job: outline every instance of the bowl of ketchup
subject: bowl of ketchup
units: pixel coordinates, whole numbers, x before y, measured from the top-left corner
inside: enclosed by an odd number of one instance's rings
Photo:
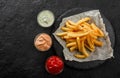
[[[61,58],[57,56],[51,56],[46,60],[45,67],[48,73],[53,74],[51,75],[56,75],[61,73],[62,72],[64,68],[64,64]]]

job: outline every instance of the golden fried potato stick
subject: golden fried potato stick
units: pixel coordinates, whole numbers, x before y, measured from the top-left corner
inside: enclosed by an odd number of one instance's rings
[[[92,25],[86,22],[81,23],[84,24],[92,29],[91,26]]]
[[[66,35],[62,38],[66,40],[70,38],[70,37]]]
[[[93,23],[91,23],[91,25],[92,29],[96,31],[97,34],[98,32],[98,36],[103,37],[104,35],[102,31]]]
[[[70,52],[73,52],[77,47],[78,46],[74,46],[70,47]]]
[[[65,40],[67,41],[65,42],[73,42],[77,40],[74,38],[70,38]]]
[[[71,28],[69,29],[76,30],[77,28],[77,27],[69,24],[69,22],[66,22],[66,27]]]
[[[73,30],[69,28],[63,26],[62,28],[61,26],[61,30],[66,32],[71,31]]]
[[[83,39],[81,42],[81,51],[87,58],[89,55],[86,50],[85,47]]]
[[[82,23],[90,20],[90,18],[88,17],[84,17],[86,18],[83,18],[77,22],[77,26],[78,25]]]
[[[98,32],[94,30],[90,33],[91,38],[92,37],[94,36],[94,38],[97,37],[98,38],[100,36]]]
[[[72,25],[74,26],[79,25],[75,23],[70,20],[67,21],[67,22]]]
[[[76,46],[76,42],[73,42],[66,44],[66,47],[69,47]]]
[[[87,36],[87,40],[86,38],[88,46],[93,49],[95,48],[94,45],[94,44],[90,36]]]
[[[83,59],[87,57],[85,55],[75,54],[74,55],[75,57],[79,59]]]
[[[79,52],[83,51],[82,50],[81,40],[82,41],[84,41],[86,37],[80,38],[81,37],[77,37],[76,40]]]
[[[70,32],[66,34],[71,38],[81,37],[86,35],[89,34],[90,31],[84,32],[82,31],[78,31],[80,32]]]
[[[79,52],[81,52],[81,50],[80,39],[78,36],[76,39],[77,45]]]
[[[90,37],[93,39],[97,39],[98,38],[95,33],[96,32],[93,32],[89,33]]]
[[[85,47],[92,52],[96,51],[95,50],[95,49],[90,48],[86,43],[85,46]]]
[[[55,35],[59,36],[63,36],[67,35],[67,32],[60,32],[62,33],[58,33]]]
[[[103,42],[96,40],[93,41],[95,45],[101,47],[103,44]]]

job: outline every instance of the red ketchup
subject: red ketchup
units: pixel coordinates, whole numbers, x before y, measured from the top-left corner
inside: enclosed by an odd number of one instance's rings
[[[61,58],[57,56],[52,56],[48,58],[46,62],[46,65],[45,66],[47,71],[51,74],[56,75],[62,72],[64,67],[64,64]]]

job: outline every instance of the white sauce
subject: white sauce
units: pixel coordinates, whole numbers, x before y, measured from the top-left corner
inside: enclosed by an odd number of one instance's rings
[[[40,26],[45,27],[49,27],[53,24],[55,19],[54,15],[51,11],[47,10],[44,10],[40,12],[37,17],[37,20]]]

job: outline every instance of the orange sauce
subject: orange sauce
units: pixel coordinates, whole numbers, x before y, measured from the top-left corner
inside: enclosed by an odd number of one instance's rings
[[[46,51],[50,49],[52,45],[52,41],[51,37],[47,34],[46,33],[42,33],[40,34],[39,34],[35,37],[34,44],[36,48],[40,51]]]

